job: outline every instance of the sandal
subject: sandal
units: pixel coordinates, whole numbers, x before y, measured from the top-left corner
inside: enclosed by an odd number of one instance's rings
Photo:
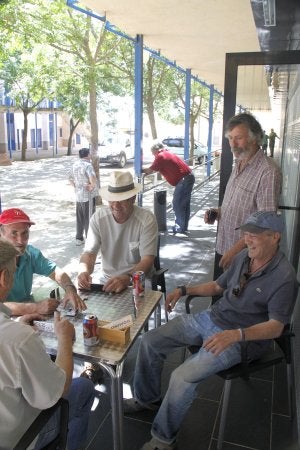
[[[80,377],[84,377],[89,379],[95,384],[99,384],[103,381],[104,375],[103,371],[99,364],[95,363],[90,363],[86,362],[84,365],[84,369],[82,373],[81,372]]]

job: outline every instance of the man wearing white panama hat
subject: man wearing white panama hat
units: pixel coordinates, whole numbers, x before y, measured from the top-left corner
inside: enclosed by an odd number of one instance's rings
[[[102,260],[102,268],[104,279],[104,291],[109,292],[120,292],[128,287],[131,282],[131,274],[136,271],[151,272],[157,251],[157,241],[158,231],[156,219],[152,212],[135,205],[136,194],[141,191],[142,186],[134,181],[130,171],[113,171],[110,176],[109,185],[100,189],[100,196],[108,202],[108,206],[102,206],[92,215],[83,254],[80,259],[78,279],[78,286],[89,290],[92,279],[92,275],[98,251],[100,251]]]

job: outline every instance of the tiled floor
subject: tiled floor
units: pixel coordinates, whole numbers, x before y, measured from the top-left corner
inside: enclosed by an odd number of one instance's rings
[[[263,371],[247,382],[240,379],[235,380],[232,387],[223,450],[299,450],[294,424],[287,416],[287,399],[285,366],[282,364],[273,369]],[[211,182],[205,187],[194,192],[192,203],[192,215],[189,237],[172,236],[165,232],[161,236],[161,262],[163,267],[168,267],[167,277],[167,289],[172,290],[177,284],[207,281],[211,279],[214,253],[215,227],[209,227],[203,223],[203,213],[206,208],[217,204],[217,182]],[[198,386],[197,395],[181,427],[178,437],[178,450],[216,450],[220,401],[223,390],[223,380],[214,375]],[[99,404],[92,413],[89,430],[89,439],[86,450],[113,450],[112,438],[111,415],[109,400],[109,379],[98,388]],[[145,412],[124,417],[124,431],[125,437],[124,450],[138,450],[151,437],[150,433],[154,412]],[[124,396],[130,396],[137,344],[129,354],[124,367]],[[182,360],[182,351],[178,351],[169,357],[165,365],[162,381],[162,393],[167,387],[170,373]],[[202,299],[200,308],[208,305],[209,299]],[[178,314],[184,311],[183,302],[177,309]],[[173,220],[168,212],[168,221]]]
[[[293,424],[287,416],[287,400],[285,367],[282,363],[275,370],[269,369],[258,374],[248,382],[238,379],[233,382],[225,434],[224,450],[244,449],[271,450],[295,450],[299,449]],[[178,438],[178,450],[215,450],[217,440],[220,400],[223,389],[223,380],[215,375],[198,386],[197,397],[193,403],[182,425]],[[88,450],[112,450],[111,418],[109,400],[109,382],[107,378],[105,384],[98,387],[99,403],[92,414],[89,431]],[[125,437],[124,450],[139,450],[144,442],[150,439],[151,422],[154,416],[153,412],[144,412],[136,414],[124,416],[124,429]],[[166,390],[170,374],[174,367],[179,364],[182,359],[182,351],[170,356],[165,365],[162,381],[162,393]],[[135,357],[136,351],[132,351],[126,362],[124,374],[124,395],[130,395],[130,387],[134,370]]]
[[[23,164],[16,162],[13,166],[3,168],[5,174],[0,180],[5,180],[0,187],[3,207],[22,207],[37,223],[31,232],[30,242],[37,246],[75,278],[77,271],[78,259],[83,249],[74,246],[74,206],[71,188],[66,183],[66,171],[73,159],[62,158],[58,160],[44,160]],[[299,450],[293,425],[287,417],[287,407],[286,380],[284,367],[278,366],[276,370],[258,375],[248,383],[238,380],[233,383],[229,413],[225,435],[224,450]],[[164,232],[161,237],[161,261],[163,266],[168,268],[166,275],[167,289],[171,290],[179,284],[203,282],[211,279],[214,254],[216,226],[208,226],[203,223],[204,210],[218,204],[218,181],[211,180],[206,186],[194,188],[192,200],[192,212],[189,237],[174,236]],[[198,387],[198,395],[184,421],[178,437],[178,450],[216,450],[219,404],[223,386],[223,381],[216,376],[208,379]],[[96,388],[97,395],[89,426],[89,437],[86,450],[113,450],[109,385],[107,378],[104,384]],[[125,439],[124,450],[139,450],[144,442],[150,439],[150,431],[153,414],[146,413],[124,418]],[[128,354],[124,370],[124,393],[129,396],[136,354],[136,349]],[[170,371],[181,361],[182,355],[178,353],[170,357],[166,363],[162,381],[162,391],[167,388]],[[53,287],[48,286],[44,276],[41,281],[36,279],[36,284],[49,292]],[[173,225],[172,209],[167,209],[168,228]],[[177,312],[184,312],[184,303],[178,303]],[[205,298],[199,302],[200,307],[205,307],[209,300]],[[30,190],[25,188],[30,179]],[[55,172],[55,183],[51,182]]]

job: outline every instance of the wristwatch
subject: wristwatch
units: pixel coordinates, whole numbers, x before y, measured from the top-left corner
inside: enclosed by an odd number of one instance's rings
[[[181,296],[183,296],[187,295],[187,290],[185,285],[181,285],[177,286],[178,290],[179,288],[181,292]]]

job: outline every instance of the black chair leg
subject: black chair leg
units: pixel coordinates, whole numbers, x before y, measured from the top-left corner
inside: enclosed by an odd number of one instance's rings
[[[290,363],[288,363],[286,367],[287,371],[287,380],[288,398],[288,411],[290,420],[294,419],[293,418],[293,406],[292,402],[293,394],[293,385],[292,372],[292,368]]]
[[[227,414],[229,403],[229,398],[231,387],[231,380],[225,380],[223,397],[222,402],[221,413],[219,431],[218,435],[217,450],[221,450],[222,448],[224,437],[224,436]]]

